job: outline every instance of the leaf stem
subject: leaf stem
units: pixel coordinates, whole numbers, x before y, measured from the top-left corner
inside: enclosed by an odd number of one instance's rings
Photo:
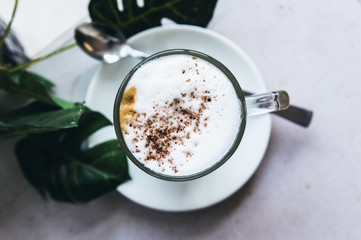
[[[18,0],[15,0],[15,4],[13,10],[11,18],[9,22],[3,35],[0,40],[0,49],[1,49],[3,44],[4,44],[6,38],[10,31],[13,20],[15,16],[16,10],[17,10]],[[2,56],[0,52],[0,63],[2,60]]]
[[[72,48],[76,46],[78,44],[74,43],[69,45],[68,45],[55,51],[48,54],[42,57],[40,57],[25,63],[21,65],[19,65],[15,67],[10,69],[9,72],[10,73],[14,73],[18,71],[26,68],[34,64],[49,58],[60,53]]]

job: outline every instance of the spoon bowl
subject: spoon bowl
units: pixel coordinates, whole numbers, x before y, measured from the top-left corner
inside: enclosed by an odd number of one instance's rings
[[[115,63],[126,57],[132,57],[145,58],[149,56],[149,55],[143,52],[134,49],[129,46],[126,42],[126,38],[123,33],[114,27],[110,25],[99,22],[92,22],[90,23],[86,23],[79,26],[75,30],[75,39],[77,43],[85,53],[96,59],[97,59],[109,64]]]

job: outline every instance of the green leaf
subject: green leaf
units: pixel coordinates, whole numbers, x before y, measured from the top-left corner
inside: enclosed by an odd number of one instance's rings
[[[56,104],[57,105],[62,108],[65,109],[73,108],[75,105],[74,103],[70,102],[67,101],[56,97],[52,97],[52,99]]]
[[[34,81],[38,84],[42,85],[46,90],[51,90],[55,85],[50,81],[40,75],[37,74],[32,72],[23,71],[23,72],[15,74],[11,74],[13,75],[11,77],[13,82],[18,85],[23,81],[29,82]]]
[[[14,94],[26,96],[32,98],[41,102],[49,104],[55,106],[59,106],[63,108],[69,108],[74,107],[74,104],[59,99],[54,97],[50,96],[49,92],[55,84],[37,74],[25,71],[15,74],[10,74],[8,71],[0,69],[0,88]]]
[[[15,151],[18,160],[25,176],[32,185],[45,197],[49,196],[55,200],[69,202],[87,202],[115,189],[115,187],[129,179],[126,157],[116,139],[102,143],[89,149],[85,148],[87,138],[96,131],[112,123],[99,113],[86,110],[79,122],[79,127],[70,129],[47,133],[32,135],[18,142]]]
[[[24,107],[11,112],[0,118],[0,139],[10,138],[23,135],[53,131],[61,129],[73,128],[78,126],[78,122],[81,116],[85,110],[85,106],[82,104],[75,105],[71,108],[64,109],[60,109],[56,107],[37,102],[34,102]]]
[[[138,6],[135,0],[123,1],[123,5],[124,11],[119,11],[117,5],[117,0],[91,0],[88,8],[90,16],[93,21],[98,21],[113,25],[122,31],[128,37],[148,28],[159,26],[162,18],[168,18],[180,24],[188,24],[206,27],[208,23],[212,18],[214,9],[218,0],[145,0],[143,8]]]

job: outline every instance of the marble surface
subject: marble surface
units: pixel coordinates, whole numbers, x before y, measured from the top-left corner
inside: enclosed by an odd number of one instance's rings
[[[286,89],[290,94],[292,103],[314,110],[313,121],[308,129],[301,128],[276,116],[272,117],[272,133],[269,146],[262,163],[256,173],[245,186],[228,199],[214,206],[198,211],[179,213],[159,212],[139,206],[115,192],[84,205],[72,205],[51,201],[43,201],[36,191],[25,181],[13,153],[14,140],[0,141],[0,239],[185,239],[359,239],[361,234],[360,226],[361,218],[361,125],[357,123],[361,116],[359,104],[361,100],[361,2],[356,0],[302,0],[262,0],[244,1],[220,0],[209,28],[228,37],[248,53],[260,70],[269,89]],[[82,70],[90,74],[97,65],[95,61],[84,58],[84,62],[74,64],[68,72],[60,76],[55,74],[45,62],[34,69],[57,82],[59,95],[72,100],[84,100],[88,78],[79,75],[74,81],[65,80],[68,73],[79,74]],[[61,65],[62,55],[57,60]],[[37,7],[37,11],[45,10]]]
[[[88,0],[64,0],[58,1],[36,0],[28,0],[24,1],[19,1],[15,17],[15,19],[12,24],[12,29],[20,39],[25,51],[29,57],[36,57],[44,55],[48,51],[54,50],[67,39],[69,39],[73,34],[74,27],[85,20],[88,14],[87,9]],[[0,18],[7,22],[11,19],[11,17],[15,0],[0,0]]]

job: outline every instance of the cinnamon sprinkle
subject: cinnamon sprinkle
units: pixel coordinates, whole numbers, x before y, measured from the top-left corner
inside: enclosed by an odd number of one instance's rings
[[[128,126],[136,132],[136,136],[131,143],[139,145],[139,141],[143,141],[145,146],[144,150],[140,150],[140,148],[136,148],[135,152],[144,151],[145,155],[144,161],[156,161],[158,166],[160,167],[164,166],[166,160],[171,166],[171,170],[176,174],[178,171],[173,160],[169,158],[171,153],[174,149],[174,145],[184,145],[186,139],[190,139],[190,131],[198,134],[202,133],[201,127],[207,127],[206,121],[209,119],[203,117],[204,111],[209,108],[208,106],[210,98],[212,97],[207,94],[198,95],[193,91],[189,93],[180,93],[181,98],[175,98],[171,101],[168,101],[163,104],[155,104],[153,108],[155,110],[154,114],[135,113],[134,121]],[[195,109],[191,107],[186,107],[186,102],[201,101],[199,109]],[[188,152],[186,153],[187,160],[191,157],[193,153]]]

